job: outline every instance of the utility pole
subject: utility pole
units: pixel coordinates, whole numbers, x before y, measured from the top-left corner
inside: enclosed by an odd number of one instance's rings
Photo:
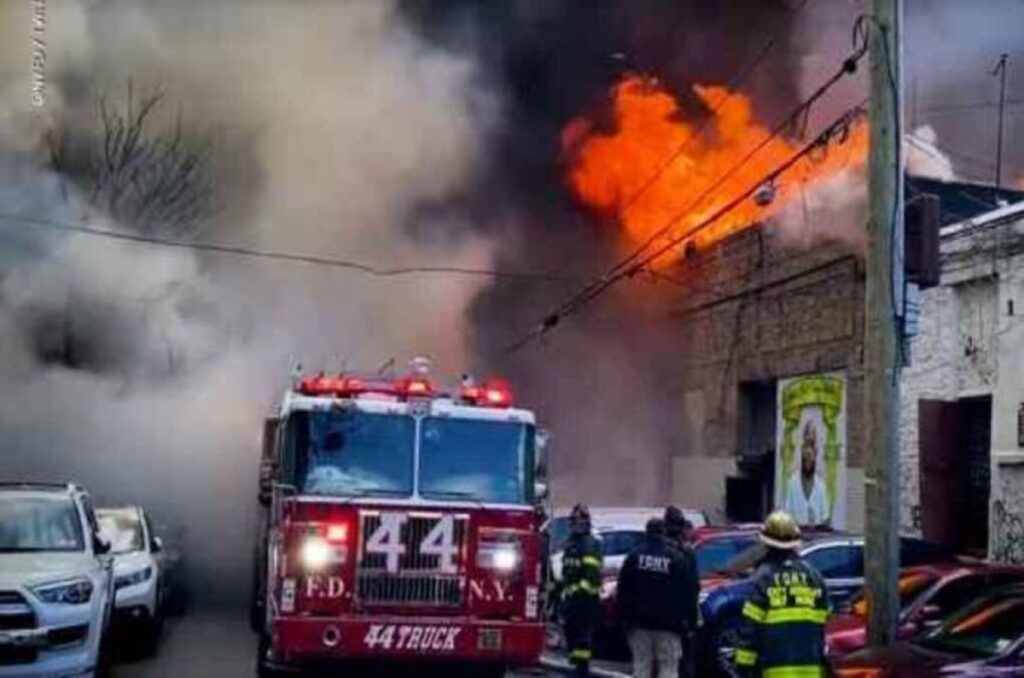
[[[897,317],[902,297],[902,233],[903,214],[901,37],[902,0],[874,0],[869,34],[870,80],[869,218],[866,281],[864,355],[865,477],[865,571],[869,605],[869,642],[874,647],[894,641],[898,612],[897,588],[899,541],[898,537],[899,499],[898,396],[900,324]]]
[[[1001,189],[1001,179],[1004,121],[1006,78],[1009,54],[1003,52],[991,75],[1000,75],[1000,90],[998,114],[996,164],[995,184],[997,192]]]

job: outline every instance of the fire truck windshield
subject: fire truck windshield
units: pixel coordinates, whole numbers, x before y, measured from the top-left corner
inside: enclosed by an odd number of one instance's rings
[[[416,422],[411,416],[374,414],[351,410],[336,410],[323,412],[295,412],[289,419],[287,437],[288,459],[293,465],[293,477],[298,490],[303,493],[350,496],[410,496],[413,489],[413,463]]]
[[[531,425],[515,422],[370,413],[354,409],[340,409],[327,411],[295,411],[289,417],[286,431],[285,472],[300,493],[342,496],[421,497],[428,500],[523,504],[530,501],[532,488],[533,448],[533,429]],[[420,437],[418,487],[414,487],[417,433]]]
[[[527,501],[528,469],[532,467],[530,442],[532,438],[529,427],[520,423],[459,419],[425,418],[422,423],[420,457],[419,494],[426,499],[459,499],[497,503],[523,503]]]

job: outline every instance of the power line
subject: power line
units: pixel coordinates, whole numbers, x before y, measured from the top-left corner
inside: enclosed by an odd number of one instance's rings
[[[863,107],[866,100],[842,115],[817,135],[814,139],[712,214],[680,235],[675,236],[664,245],[627,268],[616,270],[602,277],[557,309],[549,314],[530,332],[506,348],[506,353],[513,353],[542,336],[558,325],[562,320],[603,294],[614,285],[645,271],[650,263],[660,258],[669,251],[712,225],[748,199],[762,186],[775,180],[803,158],[826,145],[836,136],[844,137],[855,120],[866,113]]]
[[[977,102],[958,104],[941,105],[924,108],[919,110],[920,113],[928,114],[943,113],[952,113],[992,108],[997,108],[1001,105],[998,101],[992,102]],[[1005,103],[1005,107],[1014,107],[1024,105],[1024,99],[1008,99]]]
[[[593,280],[546,317],[532,334],[543,334],[557,323],[560,317],[572,312],[580,305],[585,304],[609,286],[608,281],[616,282],[621,278],[620,274],[625,270],[630,278],[639,270],[631,264],[656,242],[672,231],[680,220],[700,205],[771,142],[809,113],[812,106],[842,78],[855,72],[859,62],[867,52],[867,35],[859,36],[855,33],[855,47],[850,56],[845,59],[835,73],[829,78],[793,111],[779,122],[759,144],[709,186],[682,210],[673,215],[665,224],[622,260],[617,263],[602,276]],[[521,342],[517,342],[509,348],[517,350]],[[858,44],[857,37],[862,38]]]
[[[355,260],[300,253],[264,250],[228,244],[170,239],[93,227],[85,224],[74,224],[10,213],[0,213],[0,227],[12,221],[41,226],[59,231],[79,233],[95,237],[163,247],[201,251],[245,257],[346,269],[377,277],[394,277],[414,275],[453,275],[499,279],[547,282],[579,282],[583,276],[569,276],[557,274],[450,266],[435,266],[381,267]]]
[[[719,98],[708,115],[704,117],[695,130],[683,140],[677,148],[660,164],[650,176],[619,208],[620,212],[624,215],[639,200],[690,147],[694,141],[703,135],[717,115],[744,83],[767,57],[777,43],[779,35],[777,34],[770,38],[752,61],[743,67],[733,80],[728,83],[726,87],[727,94]]]

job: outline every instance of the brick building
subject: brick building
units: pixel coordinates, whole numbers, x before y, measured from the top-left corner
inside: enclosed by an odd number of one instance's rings
[[[695,283],[673,315],[679,321],[685,353],[682,361],[684,378],[680,388],[684,437],[672,462],[672,495],[720,515],[726,513],[726,493],[730,503],[742,502],[746,508],[729,512],[734,519],[755,519],[772,505],[777,428],[778,380],[796,375],[840,372],[846,374],[848,402],[859,403],[862,382],[863,264],[850,247],[837,244],[796,250],[766,228],[743,231],[707,251],[685,258],[678,275]],[[861,412],[856,406],[847,408],[847,503],[848,527],[856,528],[862,512]]]
[[[678,322],[682,353],[680,378],[672,395],[680,404],[681,437],[670,461],[672,499],[703,508],[715,516],[753,521],[780,501],[775,487],[787,476],[778,469],[780,433],[784,433],[783,408],[777,399],[788,379],[801,375],[838,375],[844,380],[845,432],[837,436],[842,448],[844,482],[835,488],[836,500],[844,504],[845,520],[838,526],[855,532],[863,528],[863,427],[862,423],[864,263],[856,248],[838,243],[793,247],[769,227],[743,231],[707,250],[686,255],[675,274],[684,290],[673,316]],[[908,194],[929,193],[940,195],[943,221],[948,225],[989,210],[993,200],[1021,200],[1024,195],[1009,190],[995,195],[991,187],[914,178],[908,181]],[[905,507],[905,528],[913,530],[918,482],[907,472],[917,458],[907,452],[904,467]],[[915,378],[934,372],[916,341],[909,351],[908,374]],[[933,292],[924,293],[920,324],[923,333],[933,321],[926,317]],[[904,450],[917,444],[917,439],[903,435]],[[915,406],[905,402],[910,418],[916,417]],[[903,432],[913,426],[904,419]]]

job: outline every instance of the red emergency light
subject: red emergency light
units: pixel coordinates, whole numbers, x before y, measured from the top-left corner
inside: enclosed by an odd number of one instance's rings
[[[348,539],[349,527],[347,523],[332,523],[327,526],[326,531],[326,538],[328,542],[339,543],[345,543]]]
[[[307,396],[332,396],[340,398],[350,398],[365,394],[372,394],[396,397],[400,399],[446,397],[444,393],[439,392],[428,378],[419,375],[406,377],[394,381],[343,375],[330,376],[321,374],[303,377],[296,382],[295,391]],[[497,379],[488,381],[481,385],[469,384],[462,386],[458,393],[458,398],[462,403],[479,407],[508,408],[513,405],[513,394],[506,382]]]
[[[377,388],[372,388],[360,378],[340,375],[336,376],[317,375],[302,378],[298,383],[296,390],[304,395],[314,396],[331,395],[342,397],[352,396],[372,390],[377,391]]]
[[[507,384],[498,380],[492,380],[481,386],[475,385],[463,386],[460,392],[460,399],[466,403],[477,406],[502,408],[512,406],[513,400],[513,395]]]
[[[407,377],[396,382],[395,389],[399,395],[407,397],[430,397],[436,394],[432,383],[427,379],[423,377]]]

